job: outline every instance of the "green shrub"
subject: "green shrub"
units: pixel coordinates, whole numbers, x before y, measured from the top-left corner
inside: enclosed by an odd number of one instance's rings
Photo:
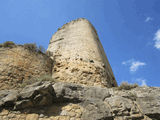
[[[28,44],[25,44],[23,45],[25,49],[27,49],[33,52],[36,52],[37,51],[37,47],[35,43],[34,44],[32,43]]]
[[[127,82],[122,82],[120,86],[119,85],[118,90],[123,90],[121,89],[128,90],[138,87],[138,84],[134,83],[136,84],[130,84]]]
[[[11,41],[7,41],[3,43],[3,47],[11,47],[15,46],[15,43]]]

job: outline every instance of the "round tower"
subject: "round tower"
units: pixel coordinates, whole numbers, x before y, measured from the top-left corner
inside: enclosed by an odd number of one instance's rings
[[[52,75],[54,79],[56,79],[60,81],[69,82],[87,85],[90,86],[95,86],[100,85],[98,86],[112,87],[117,86],[117,84],[111,68],[106,56],[103,48],[96,31],[92,24],[87,20],[82,18],[75,20],[68,23],[64,25],[53,35],[51,40],[47,51],[51,54],[51,57],[54,61],[54,65],[52,71]]]

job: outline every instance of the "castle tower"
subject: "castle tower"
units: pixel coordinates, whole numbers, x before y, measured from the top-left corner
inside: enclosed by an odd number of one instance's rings
[[[53,78],[58,80],[60,81],[69,82],[87,85],[90,86],[95,86],[100,85],[98,86],[112,87],[117,86],[117,84],[113,74],[112,70],[108,61],[101,43],[98,37],[96,30],[88,20],[80,18],[80,19],[75,20],[68,23],[64,25],[53,35],[51,40],[47,51],[51,54],[51,57],[54,61],[54,65],[52,71]]]

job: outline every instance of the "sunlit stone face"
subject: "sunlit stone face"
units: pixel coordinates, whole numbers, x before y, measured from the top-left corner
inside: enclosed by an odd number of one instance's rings
[[[90,22],[85,19],[77,19],[79,20],[71,21],[72,22],[66,24],[61,28],[53,35],[51,40],[47,51],[51,52],[51,57],[54,61],[54,67],[53,65],[52,75],[55,79],[66,82],[69,82],[82,84],[90,86],[98,86],[96,85],[110,87],[117,86],[115,79],[108,61],[103,48],[101,44],[95,29],[94,28],[91,24]]]

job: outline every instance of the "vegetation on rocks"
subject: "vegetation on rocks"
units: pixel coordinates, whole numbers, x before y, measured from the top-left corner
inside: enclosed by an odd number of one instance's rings
[[[25,49],[27,49],[33,52],[36,52],[45,53],[45,48],[42,46],[40,45],[38,48],[37,45],[34,43],[28,43],[30,44],[25,44],[23,45]]]
[[[29,44],[25,44],[23,45],[25,49],[27,49],[31,51],[36,52],[37,51],[37,47],[35,43],[34,44],[30,43]]]
[[[40,45],[41,46],[36,47],[38,46],[34,43],[26,43],[28,44],[20,45],[21,46],[22,46],[26,49],[31,50],[29,51],[35,52],[46,53],[46,51],[44,47]],[[13,48],[14,46],[18,46],[12,41],[7,41],[5,42],[1,44],[0,43],[0,47],[8,48],[6,47],[10,48]]]
[[[46,51],[44,47],[40,45],[38,48],[38,51],[44,53],[46,53]]]
[[[118,90],[123,90],[121,89],[126,90],[130,90],[134,88],[138,87],[138,84],[134,83],[136,84],[130,84],[127,82],[122,82],[120,86],[119,85]]]
[[[14,42],[11,41],[7,41],[2,44],[0,44],[0,47],[10,47],[10,48],[16,45]]]

